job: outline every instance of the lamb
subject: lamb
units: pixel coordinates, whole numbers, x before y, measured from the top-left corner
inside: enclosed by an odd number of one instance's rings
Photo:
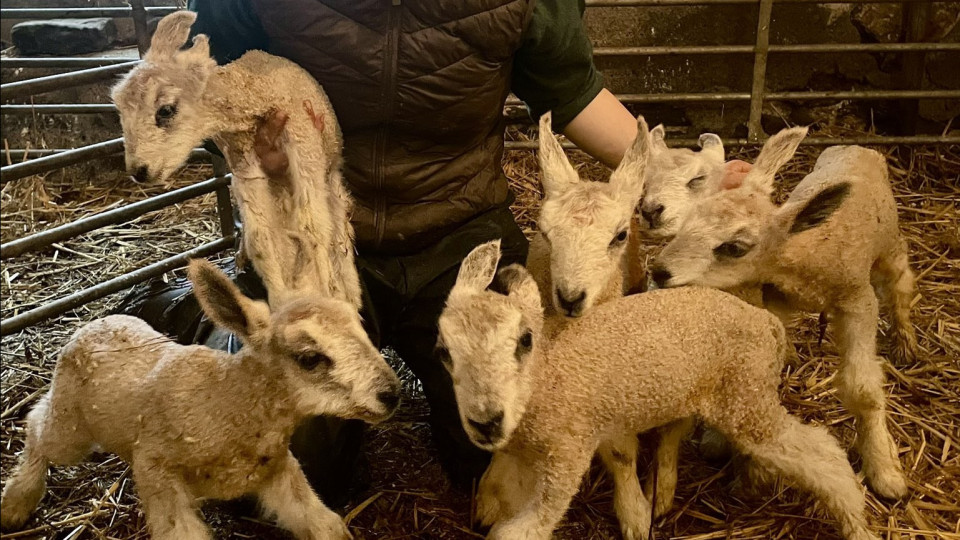
[[[354,307],[342,300],[312,296],[294,300],[271,313],[266,303],[247,299],[223,273],[206,261],[193,260],[188,271],[205,314],[240,337],[246,345],[234,355],[200,346],[182,346],[154,331],[140,319],[119,314],[96,320],[79,329],[62,351],[50,390],[28,415],[27,442],[16,470],[7,482],[0,505],[0,524],[4,529],[21,527],[43,496],[48,464],[75,464],[97,447],[117,454],[130,464],[153,539],[192,540],[213,538],[195,510],[197,497],[227,499],[256,493],[265,512],[300,539],[343,539],[351,537],[342,519],[323,504],[311,488],[288,446],[295,426],[307,416],[333,415],[376,422],[386,419],[399,403],[399,381],[360,325]]]
[[[842,449],[826,429],[802,424],[779,404],[780,369],[788,346],[783,326],[775,316],[723,292],[705,288],[669,289],[625,297],[594,307],[587,315],[572,322],[552,340],[542,339],[543,313],[537,284],[526,270],[514,264],[499,272],[498,292],[486,289],[494,279],[499,258],[499,241],[479,245],[464,261],[439,322],[438,351],[451,374],[463,426],[474,445],[496,453],[479,486],[477,512],[491,539],[546,539],[562,517],[596,451],[615,474],[615,507],[625,539],[646,539],[650,523],[649,503],[640,488],[636,473],[637,433],[697,416],[722,432],[761,467],[779,472],[811,492],[838,521],[846,540],[878,539],[866,526],[864,495]]]
[[[549,111],[540,118],[539,157],[544,196],[538,221],[539,231],[531,241],[527,267],[536,278],[550,315],[576,317],[589,310],[592,306],[623,295],[645,271],[637,266],[639,244],[636,231],[632,226],[634,213],[642,192],[649,133],[643,117],[638,117],[638,136],[607,182],[582,181],[551,130],[551,115]]]
[[[584,315],[594,306],[623,296],[625,292],[635,289],[645,273],[639,262],[639,237],[634,218],[635,210],[649,174],[648,164],[651,157],[651,133],[643,116],[638,117],[638,135],[607,182],[582,181],[564,153],[551,128],[551,116],[548,112],[540,120],[539,160],[545,196],[539,218],[539,231],[531,243],[527,266],[538,286],[546,313],[544,335],[549,338],[567,324],[568,318]],[[655,484],[655,516],[663,516],[672,504],[677,480],[677,460],[681,441],[692,427],[692,421],[674,423],[660,431],[656,446],[657,480]]]
[[[716,134],[706,133],[701,135],[698,141],[701,150],[697,152],[682,148],[668,148],[665,141],[665,131],[661,124],[651,130],[650,156],[646,173],[645,190],[640,206],[642,215],[648,227],[644,233],[655,238],[667,238],[675,234],[685,214],[694,203],[722,189],[724,178],[724,148],[721,140]]]
[[[841,360],[837,381],[840,398],[856,419],[858,434],[856,446],[862,457],[865,476],[877,495],[898,500],[907,493],[907,484],[898,459],[896,446],[886,426],[883,366],[875,353],[879,296],[893,309],[892,328],[896,338],[895,357],[902,362],[912,361],[917,353],[916,335],[910,320],[910,305],[916,293],[914,276],[908,264],[906,245],[898,229],[896,204],[892,194],[885,160],[878,152],[855,146],[826,148],[812,170],[779,208],[771,199],[775,171],[792,156],[807,130],[794,128],[770,139],[753,168],[740,187],[720,192],[698,203],[683,222],[676,236],[663,250],[652,267],[653,279],[661,286],[699,285],[724,289],[737,286],[762,287],[766,304],[770,298],[787,309],[827,313],[836,329]]]
[[[354,262],[353,230],[349,220],[352,202],[342,180],[342,138],[334,112],[320,85],[304,70],[291,61],[254,50],[222,68],[210,57],[208,37],[197,34],[190,47],[182,50],[197,14],[180,10],[161,19],[143,62],[129,73],[111,92],[120,114],[125,142],[127,167],[139,177],[162,180],[170,176],[186,160],[191,150],[211,137],[223,151],[233,175],[232,189],[244,224],[242,254],[249,258],[266,286],[271,307],[319,290],[323,295],[347,301],[359,309],[361,304],[359,280]],[[270,179],[253,150],[257,125],[278,111],[288,115],[280,142],[290,160],[287,177]]]

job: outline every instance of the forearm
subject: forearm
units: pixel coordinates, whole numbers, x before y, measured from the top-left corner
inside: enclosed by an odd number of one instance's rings
[[[610,167],[616,167],[637,135],[637,121],[610,91],[603,89],[564,129],[563,134],[581,149]]]

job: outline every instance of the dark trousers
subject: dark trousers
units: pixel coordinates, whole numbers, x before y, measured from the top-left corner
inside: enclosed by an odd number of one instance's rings
[[[462,260],[476,245],[498,238],[502,240],[501,266],[526,262],[527,242],[508,208],[502,207],[484,213],[464,224],[421,252],[400,256],[387,256],[361,252],[356,260],[364,296],[362,313],[367,331],[376,346],[393,348],[421,382],[430,407],[432,431],[441,462],[455,484],[466,487],[484,471],[490,455],[471,444],[462,428],[450,377],[434,353],[437,334],[437,321],[456,278]],[[335,504],[347,494],[355,476],[363,435],[363,422],[319,417],[305,422],[294,434],[291,447],[315,489],[331,504]],[[216,330],[204,319],[188,284],[182,281],[172,284],[156,281],[134,291],[116,311],[140,316],[159,331],[174,336],[182,343],[205,343],[214,347],[230,349],[235,340],[222,331]],[[243,292],[253,298],[266,298],[266,291],[254,272],[247,270],[238,272],[236,282]]]

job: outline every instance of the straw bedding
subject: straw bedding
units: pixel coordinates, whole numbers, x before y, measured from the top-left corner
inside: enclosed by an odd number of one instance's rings
[[[888,156],[903,230],[910,244],[912,265],[918,275],[920,293],[913,310],[922,352],[916,365],[888,368],[890,423],[910,480],[911,494],[906,501],[890,503],[868,494],[869,518],[883,539],[960,538],[960,147],[879,147]],[[366,466],[349,503],[340,510],[357,538],[467,539],[481,536],[470,528],[472,494],[453,490],[446,482],[430,443],[427,406],[414,385],[410,385],[400,412],[391,421],[371,429],[365,447]],[[0,274],[3,317],[40,304],[218,237],[213,194],[147,215],[131,223],[89,233],[45,251],[4,262]],[[657,538],[680,538],[688,540],[793,538],[806,540],[836,538],[834,524],[806,497],[783,485],[748,494],[734,488],[730,465],[708,463],[698,453],[694,443],[685,443],[675,508],[657,524]],[[81,465],[54,469],[38,514],[24,530],[1,538],[146,538],[143,516],[127,466],[112,455],[97,455]],[[197,181],[211,174],[206,167],[190,167],[166,186],[138,185],[119,175],[99,174],[96,180],[67,171],[17,181],[2,187],[2,241],[10,239]],[[25,413],[47,387],[58,350],[78,324],[104,314],[117,300],[116,295],[80,308],[62,319],[26,330],[2,340],[2,467],[5,480],[22,446]],[[816,317],[806,317],[792,333],[798,358],[785,369],[782,397],[788,409],[806,421],[827,425],[849,448],[854,434],[851,417],[840,405],[831,383],[838,354],[829,337],[820,344]],[[587,477],[556,537],[563,539],[619,538],[609,480],[595,467]],[[288,538],[284,533],[256,519],[249,504],[207,502],[202,510],[220,538]],[[534,230],[540,197],[538,171],[533,151],[508,152],[503,165],[519,196],[514,211],[527,232]],[[782,175],[781,185],[787,192],[811,167],[820,150],[804,146]],[[585,178],[606,178],[606,170],[578,153],[572,155]],[[751,158],[757,149],[733,150],[734,157]],[[880,334],[881,352],[888,340]]]

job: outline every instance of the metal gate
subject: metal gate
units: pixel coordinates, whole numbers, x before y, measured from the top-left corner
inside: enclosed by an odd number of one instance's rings
[[[760,123],[763,104],[772,101],[850,100],[907,100],[916,106],[922,99],[960,99],[960,89],[928,90],[913,88],[886,90],[765,92],[768,57],[785,53],[897,53],[903,55],[903,80],[920,82],[927,52],[955,51],[960,58],[960,43],[921,43],[922,28],[930,14],[931,0],[704,0],[586,0],[587,7],[644,7],[745,5],[758,6],[755,45],[608,47],[594,48],[596,57],[644,57],[662,55],[753,55],[751,90],[740,92],[617,94],[624,104],[703,102],[749,102],[748,138],[723,140],[726,145],[761,145],[765,138]],[[0,336],[5,336],[61,315],[77,307],[183,266],[189,258],[209,255],[234,247],[236,240],[229,189],[230,177],[222,160],[201,149],[196,149],[190,159],[213,162],[214,176],[205,181],[14,240],[0,246],[0,259],[7,260],[110,225],[128,222],[143,215],[208,193],[216,192],[221,238],[0,321]],[[906,41],[901,43],[813,44],[770,45],[770,24],[774,4],[801,4],[842,3],[846,4],[895,3],[904,5]],[[2,58],[0,68],[76,68],[69,72],[0,85],[3,100],[21,100],[37,94],[109,80],[133,68],[140,60],[117,58]],[[11,148],[8,155],[23,161],[0,168],[0,184],[123,152],[123,141],[119,138],[74,149],[33,150]],[[147,17],[166,15],[177,8],[144,7],[143,0],[130,0],[130,8],[56,8],[0,9],[2,19],[40,19],[106,17],[133,19],[141,57],[149,45]],[[64,103],[60,104],[0,104],[1,115],[100,115],[117,114],[113,104]],[[960,144],[960,136],[912,135],[896,136],[810,137],[803,144],[817,145],[856,144]],[[507,151],[536,148],[536,141],[507,141]],[[693,146],[696,140],[674,140],[670,143]],[[511,98],[506,107],[521,106],[520,102]]]

